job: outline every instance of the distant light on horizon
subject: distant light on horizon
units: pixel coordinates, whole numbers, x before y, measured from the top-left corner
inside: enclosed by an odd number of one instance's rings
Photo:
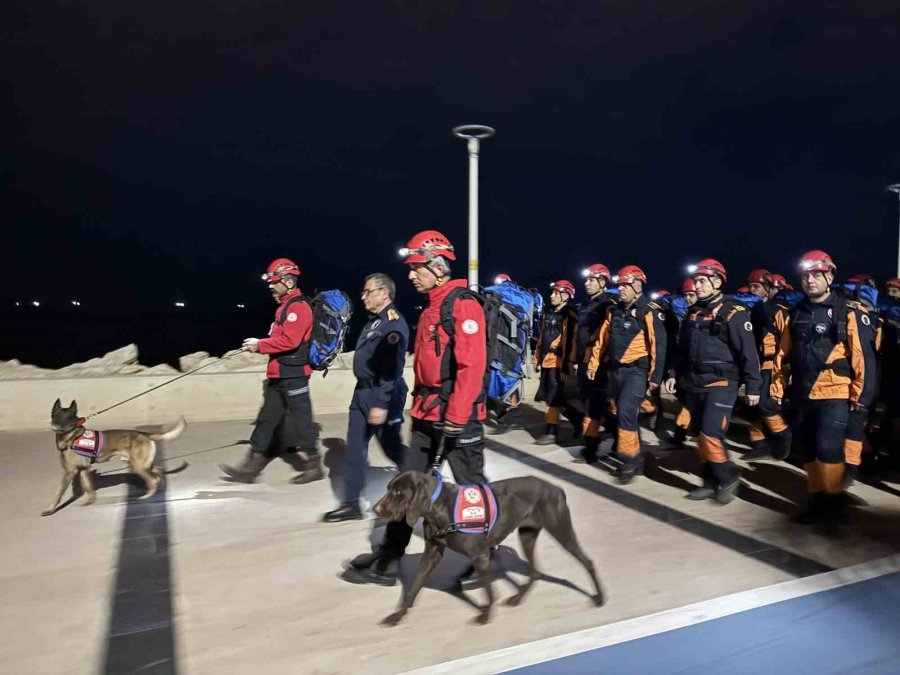
[[[20,306],[20,302],[19,301],[15,301],[15,306],[18,307]]]
[[[40,302],[36,300],[35,300],[31,302],[34,307],[38,307],[40,306]]]
[[[74,306],[81,306],[81,305],[80,301],[76,300],[72,300],[71,303]]]
[[[245,308],[245,305],[243,304],[237,304],[236,307],[241,309]]]
[[[180,308],[184,308],[186,305],[186,303],[182,301],[176,301],[174,304],[174,306]]]

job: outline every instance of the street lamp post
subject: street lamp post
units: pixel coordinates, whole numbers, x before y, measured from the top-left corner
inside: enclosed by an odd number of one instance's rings
[[[897,272],[897,276],[900,277],[900,216],[898,216],[898,251]],[[900,183],[887,186],[887,190],[897,194],[898,197],[898,201],[900,201]]]
[[[496,132],[493,128],[481,125],[464,125],[453,128],[452,133],[457,137],[467,140],[469,163],[469,224],[468,257],[468,282],[470,287],[478,285],[479,258],[478,243],[478,177],[480,144],[481,140],[492,137]]]

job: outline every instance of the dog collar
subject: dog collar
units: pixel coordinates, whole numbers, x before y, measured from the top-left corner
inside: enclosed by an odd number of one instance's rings
[[[434,503],[438,498],[442,490],[443,482],[444,479],[442,474],[438,469],[433,469],[432,474],[437,480],[437,485],[431,497],[431,503]]]
[[[86,418],[82,417],[78,419],[76,423],[75,428],[83,427],[86,422]]]

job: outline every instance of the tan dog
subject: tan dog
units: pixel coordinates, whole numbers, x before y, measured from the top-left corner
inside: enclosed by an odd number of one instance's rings
[[[66,489],[72,484],[75,474],[78,473],[83,490],[87,497],[83,505],[93,504],[97,496],[93,487],[90,469],[94,463],[103,462],[114,456],[119,456],[129,463],[133,471],[144,480],[147,486],[147,493],[140,499],[147,499],[156,493],[164,474],[179,471],[186,467],[187,463],[173,470],[166,471],[152,465],[156,454],[156,441],[167,441],[179,437],[186,427],[184,417],[170,430],[157,434],[149,434],[135,430],[113,430],[101,432],[86,430],[83,426],[85,419],[78,416],[77,402],[73,400],[69,407],[63,407],[58,398],[53,406],[51,414],[51,428],[56,434],[56,446],[60,453],[60,460],[64,473],[62,483],[51,505],[41,513],[45,517],[55,512]]]

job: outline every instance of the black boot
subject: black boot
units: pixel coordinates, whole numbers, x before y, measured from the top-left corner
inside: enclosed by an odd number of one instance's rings
[[[740,473],[736,464],[729,460],[719,463],[709,462],[711,472],[714,477],[717,487],[714,497],[715,501],[721,505],[725,505],[733,501],[736,497],[739,486]]]
[[[585,437],[585,446],[582,452],[582,461],[588,464],[595,464],[598,460],[599,437]]]
[[[772,438],[773,450],[772,455],[774,459],[781,461],[786,461],[790,456],[793,438],[790,431],[785,432]]]
[[[751,450],[743,455],[743,460],[749,462],[773,459],[773,453],[767,441],[757,441],[755,442],[751,442]]]
[[[708,461],[701,464],[701,476],[703,480],[703,484],[688,493],[685,498],[696,501],[701,501],[715,497],[717,485]]]
[[[672,442],[673,447],[683,450],[687,435],[687,429],[678,427],[673,431]]]
[[[847,464],[844,471],[843,488],[845,490],[851,487],[855,484],[859,474],[859,466]]]
[[[791,518],[797,523],[807,525],[813,525],[822,523],[825,517],[827,499],[825,494],[821,492],[810,493],[805,509]]]
[[[359,520],[363,519],[363,514],[360,509],[358,502],[348,502],[340,505],[337,509],[327,512],[323,516],[322,521],[328,523],[334,523],[355,520]]]
[[[251,449],[238,466],[219,465],[220,470],[228,476],[222,479],[236,482],[251,483],[256,479],[272,459],[259,452]]]
[[[291,482],[295,484],[304,484],[323,479],[324,475],[321,464],[321,459],[318,452],[302,451],[284,453],[281,455],[282,459],[289,464],[300,473],[291,479]]]
[[[398,582],[400,569],[399,558],[380,556],[374,562],[367,567],[357,567],[352,564],[342,573],[341,578],[349,583],[360,584],[369,584],[385,586],[394,586]]]
[[[644,457],[640,454],[635,457],[627,458],[623,458],[623,462],[621,466],[614,470],[611,474],[622,485],[630,483],[638,475],[642,475],[644,471]]]
[[[557,440],[557,424],[548,424],[546,426],[545,434],[539,437],[535,440],[535,444],[542,446],[556,444]]]

